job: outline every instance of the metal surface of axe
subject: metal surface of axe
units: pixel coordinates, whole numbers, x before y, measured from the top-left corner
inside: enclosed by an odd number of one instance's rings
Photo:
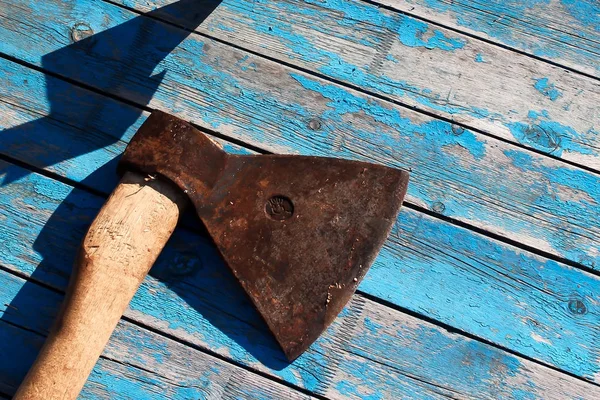
[[[155,110],[134,136],[119,165],[123,178],[98,214],[83,240],[61,313],[39,356],[16,394],[15,399],[71,399],[76,398],[128,304],[174,230],[182,210],[189,202],[193,205],[226,262],[264,319],[288,358],[292,361],[308,348],[335,318],[350,298],[380,249],[397,217],[408,183],[408,173],[380,165],[339,159],[288,155],[239,156],[225,153],[221,147],[191,125],[170,115]]]

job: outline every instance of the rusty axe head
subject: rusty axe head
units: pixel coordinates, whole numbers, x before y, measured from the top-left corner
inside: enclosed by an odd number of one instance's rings
[[[215,143],[191,125],[171,115],[155,111],[138,131],[127,148],[120,163],[120,170],[131,170],[153,175],[157,174],[175,183],[190,199],[224,259],[266,322],[289,359],[293,360],[309,347],[335,318],[353,294],[386,238],[398,214],[408,183],[408,172],[368,163],[338,159],[288,155],[269,155],[243,156],[227,154]]]

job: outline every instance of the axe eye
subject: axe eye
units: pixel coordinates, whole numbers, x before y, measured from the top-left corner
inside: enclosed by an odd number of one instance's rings
[[[265,208],[266,214],[272,219],[280,221],[285,220],[291,218],[294,212],[294,206],[291,200],[284,196],[278,195],[270,198],[267,202]]]

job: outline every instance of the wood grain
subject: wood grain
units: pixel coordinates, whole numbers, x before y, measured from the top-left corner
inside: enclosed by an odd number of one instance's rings
[[[600,64],[598,60],[600,53],[600,10],[596,1],[592,0],[564,1],[557,0],[543,1],[522,1],[508,2],[499,0],[483,1],[440,0],[373,0],[374,3],[386,5],[403,12],[437,22],[445,26],[460,30],[527,53],[539,57],[549,60],[600,78]]]
[[[300,374],[314,373],[314,379],[319,381],[318,391],[329,398],[342,399],[409,397],[417,399],[478,398],[484,399],[515,398],[526,396],[549,399],[578,398],[592,399],[600,393],[600,389],[596,386],[508,354],[502,351],[445,331],[425,322],[382,306],[356,295],[341,317],[316,345],[308,361],[297,362],[284,369],[288,383]],[[183,345],[125,322],[121,322],[83,392],[84,398],[96,395],[101,397],[156,398],[161,394],[173,398],[197,398],[210,393],[216,398],[243,394],[247,397],[280,398],[284,393],[302,399],[300,394]],[[46,306],[41,313],[33,307],[20,307],[18,314],[7,309],[0,322],[0,336],[13,338],[2,342],[1,349],[18,341],[24,342],[26,353],[35,353],[40,342],[39,337],[30,340],[31,330],[45,334],[45,329],[36,322],[39,318],[49,321],[57,309],[61,295],[1,271],[0,280],[9,289],[0,294],[1,303],[14,304],[17,296],[19,305],[28,301]],[[10,379],[20,373],[0,374],[1,385],[11,386]],[[10,369],[10,360],[3,358],[0,362],[0,372]],[[17,329],[28,322],[36,324],[24,331]],[[234,314],[224,318],[234,321],[240,315]],[[21,292],[28,285],[27,299]],[[275,373],[260,367],[271,376]],[[458,365],[449,371],[448,365]],[[163,296],[157,293],[157,302]]]
[[[596,170],[600,170],[600,124],[600,82],[596,80],[532,58],[409,16],[380,8],[359,0],[327,0],[250,2],[242,0],[225,0],[198,29],[198,31],[349,84],[417,109],[431,113],[453,121]],[[137,1],[121,0],[119,2],[145,12],[174,2],[170,0]],[[170,8],[161,14],[165,19],[193,29],[185,20],[185,13]],[[564,9],[553,4],[552,8],[566,20],[573,19]],[[599,69],[600,47],[595,43],[594,66]],[[593,18],[582,15],[591,25],[586,30],[593,30]],[[571,43],[565,42],[562,47],[574,47]],[[600,10],[588,4],[591,12]],[[587,7],[570,5],[574,9]]]
[[[563,265],[499,243],[472,232],[405,209],[395,228],[396,234],[389,242],[363,285],[365,291],[401,306],[426,315],[493,342],[582,376],[593,377],[598,371],[597,353],[584,344],[594,338],[594,325],[597,321],[598,279]],[[44,95],[37,86],[21,91],[16,86],[10,90],[11,95],[0,95],[0,115],[11,116],[5,127],[22,124],[30,129],[16,129],[14,136],[4,131],[3,153],[85,184],[93,189],[107,193],[118,183],[112,161],[126,145],[117,139],[112,129],[126,116],[137,111],[133,108],[65,84],[61,89],[65,99],[86,98],[94,110],[101,110],[100,118],[86,118],[90,114],[85,109],[77,116],[73,114],[59,115],[52,119],[36,120],[44,108]],[[5,74],[30,82],[37,80],[40,74],[21,67],[16,67]],[[136,119],[122,136],[127,141],[147,116],[138,109]],[[64,282],[64,273],[59,267],[45,272],[51,282]],[[25,171],[11,167],[5,175],[5,183],[20,179]],[[568,307],[582,301],[589,311],[583,318]],[[226,150],[237,153],[244,150],[224,142]],[[75,110],[75,102],[64,101],[65,110]],[[88,122],[111,117],[112,124]],[[31,252],[25,247],[13,249],[15,254]],[[488,315],[503,315],[489,323],[485,322]],[[565,326],[575,334],[566,336],[560,333]],[[80,209],[88,200],[77,198]],[[407,274],[408,278],[398,278],[398,270]],[[10,104],[22,98],[20,108]],[[425,292],[418,289],[424,286],[430,288]],[[406,251],[413,246],[417,246],[414,251]]]
[[[83,399],[106,399],[110,398],[127,399],[265,399],[269,398],[310,399],[309,396],[194,349],[122,320],[117,327],[109,343],[78,398]],[[41,310],[23,307],[18,310],[13,307],[0,308],[0,354],[4,355],[0,361],[0,388],[11,396],[45,340],[46,328],[57,312],[62,296],[2,271],[0,275],[0,282],[8,289],[0,295],[4,305],[16,301],[22,306],[27,300],[33,304],[44,304]]]
[[[600,217],[595,208],[600,201],[600,195],[596,189],[600,183],[600,176],[449,123],[440,121],[322,80],[196,35],[191,36],[171,52],[165,53],[164,48],[173,43],[168,38],[173,35],[182,35],[181,31],[101,2],[94,8],[92,0],[81,0],[65,13],[54,1],[44,2],[41,9],[33,8],[19,17],[43,32],[54,33],[48,26],[68,26],[71,13],[85,12],[95,29],[114,28],[93,37],[97,54],[75,45],[63,48],[58,37],[50,43],[38,41],[15,48],[11,54],[58,73],[135,102],[168,111],[202,126],[273,152],[333,156],[371,161],[412,170],[413,179],[407,198],[411,203],[590,268],[600,266],[600,247],[595,238],[599,233]],[[68,112],[63,91],[54,88],[54,82],[49,88],[47,106],[53,115],[69,115],[73,124],[98,125],[94,118],[108,111],[78,102],[78,113]],[[2,77],[10,87],[18,87],[22,91],[36,90],[39,80],[24,84],[23,79],[8,72]],[[0,31],[8,36],[7,44],[26,40],[26,27],[6,29]],[[109,50],[124,32],[133,37],[116,59]],[[102,60],[108,60],[122,69],[119,75],[103,67]],[[122,135],[131,123],[125,117],[124,129],[117,129],[117,135]],[[146,46],[138,46],[135,31],[144,38]],[[310,121],[318,121],[319,130],[310,129]],[[42,15],[53,17],[41,25]],[[129,66],[135,60],[135,68]]]
[[[96,129],[90,132],[83,130],[87,133],[83,136],[77,128],[83,125],[83,118],[79,119],[74,115],[75,111],[79,111],[86,106],[89,105],[90,109],[87,111],[94,110],[94,107],[98,107],[98,103],[94,104],[93,97],[84,91],[75,91],[66,93],[61,91],[64,95],[61,100],[70,106],[61,107],[57,107],[58,102],[54,102],[53,104],[44,103],[46,98],[43,90],[48,81],[41,75],[35,76],[29,75],[32,81],[28,81],[25,75],[15,74],[9,67],[6,81],[11,82],[17,82],[20,84],[12,86],[12,83],[7,87],[13,90],[18,87],[23,87],[22,91],[31,91],[32,94],[20,95],[11,97],[7,95],[5,98],[12,99],[6,103],[6,109],[9,112],[1,115],[5,115],[4,120],[5,124],[4,127],[11,128],[15,127],[13,123],[15,121],[19,121],[19,119],[13,119],[12,115],[18,115],[21,120],[25,119],[29,122],[33,122],[36,118],[46,116],[49,112],[53,114],[52,118],[46,119],[42,118],[43,122],[38,125],[34,125],[36,128],[41,127],[47,127],[39,131],[43,133],[53,132],[56,136],[50,135],[43,138],[47,144],[54,144],[53,151],[45,150],[45,146],[39,146],[38,154],[33,154],[25,156],[23,154],[27,153],[26,147],[22,147],[19,151],[19,142],[14,140],[2,142],[11,146],[11,150],[25,159],[31,159],[43,167],[52,168],[64,171],[64,173],[80,176],[84,179],[95,170],[93,163],[96,163],[96,168],[112,158],[106,156],[112,154],[114,156],[119,153],[119,146],[123,146],[124,142],[119,142],[116,138],[120,137],[122,133],[118,129],[108,135],[104,135],[104,131],[112,129],[101,123],[98,120],[90,119],[85,124]],[[553,329],[557,330],[565,324],[571,329],[571,325],[577,325],[577,319],[581,314],[581,310],[585,310],[584,314],[583,325],[589,324],[585,321],[591,321],[591,324],[587,325],[592,328],[588,331],[587,331],[579,326],[576,327],[573,335],[561,335],[560,337],[552,338],[552,344],[545,343],[544,341],[549,341],[548,336],[544,336],[539,334],[540,331],[532,330],[536,335],[532,337],[529,336],[531,331],[527,330],[537,326],[538,326],[538,320],[524,320],[522,325],[518,325],[515,329],[517,333],[522,336],[516,338],[510,334],[503,339],[501,337],[502,333],[505,332],[506,326],[511,325],[512,320],[509,318],[505,319],[505,322],[502,328],[497,332],[493,332],[495,328],[491,328],[486,325],[488,316],[491,315],[495,315],[495,307],[498,307],[497,299],[491,300],[488,304],[487,302],[483,303],[483,310],[479,314],[475,312],[469,312],[468,315],[472,316],[472,320],[466,322],[465,325],[468,325],[468,331],[477,331],[478,328],[483,334],[477,334],[483,337],[487,335],[494,335],[498,334],[498,338],[494,339],[502,343],[502,339],[511,346],[514,346],[525,354],[535,354],[535,357],[538,357],[542,359],[551,359],[550,363],[553,365],[557,364],[567,366],[563,368],[575,371],[589,378],[591,376],[593,380],[595,375],[594,369],[597,373],[598,358],[596,354],[585,349],[580,353],[575,354],[584,354],[586,362],[579,363],[575,358],[579,357],[575,355],[573,359],[568,359],[564,357],[566,353],[559,349],[568,348],[572,342],[581,346],[591,340],[592,344],[595,338],[593,335],[594,333],[594,325],[597,321],[597,314],[594,314],[596,307],[598,303],[597,298],[597,284],[594,277],[582,280],[586,282],[587,286],[579,287],[574,283],[577,282],[577,278],[581,278],[580,272],[574,270],[571,275],[564,272],[565,271],[564,266],[557,264],[556,269],[548,268],[551,272],[549,275],[543,276],[540,281],[536,280],[534,272],[541,267],[539,263],[533,262],[531,266],[525,262],[527,274],[531,274],[531,279],[529,276],[526,281],[521,282],[523,290],[515,290],[511,291],[509,287],[511,283],[507,283],[507,290],[501,291],[501,295],[506,297],[506,300],[511,304],[517,304],[517,309],[523,305],[515,301],[524,292],[528,294],[536,291],[531,291],[528,287],[530,280],[534,279],[535,285],[539,285],[540,291],[543,292],[548,284],[546,280],[552,281],[552,279],[557,279],[565,275],[569,278],[565,279],[567,283],[562,290],[559,286],[555,290],[556,295],[553,297],[548,297],[548,302],[530,303],[532,308],[536,309],[542,306],[544,310],[549,309],[551,310],[551,318],[549,322],[554,327]],[[462,289],[464,286],[473,292],[473,297],[469,298],[468,296],[461,298],[451,292],[446,291],[442,291],[440,296],[432,296],[432,292],[436,294],[439,292],[433,291],[421,293],[416,299],[417,304],[426,296],[433,297],[440,301],[433,307],[426,307],[421,305],[416,307],[419,312],[428,313],[435,316],[435,318],[453,318],[456,320],[460,320],[463,309],[459,308],[452,309],[452,302],[457,300],[470,307],[471,308],[477,308],[470,305],[472,300],[481,302],[481,299],[486,299],[485,295],[489,287],[485,286],[478,291],[477,290],[480,286],[481,278],[474,275],[461,286],[455,286],[461,279],[450,277],[448,281],[442,281],[442,290],[448,290],[447,287]],[[267,143],[264,147],[273,148],[279,145],[284,147],[290,143],[292,143],[289,147],[295,147],[293,135],[296,131],[312,138],[308,145],[302,146],[297,146],[300,150],[289,150],[287,151],[308,152],[321,152],[326,155],[329,150],[328,144],[330,139],[323,139],[319,137],[323,132],[314,133],[314,131],[304,130],[305,125],[312,120],[311,113],[305,114],[293,109],[293,103],[286,104],[282,107],[274,105],[268,103],[273,99],[265,95],[262,99],[266,99],[267,109],[270,110],[287,109],[290,116],[298,115],[302,117],[300,120],[293,120],[291,116],[289,119],[284,119],[284,122],[295,121],[295,125],[285,125],[288,135],[278,139],[275,134],[266,133],[268,138],[272,137],[277,139],[277,141],[270,139],[270,142],[262,139],[253,139],[255,144],[259,145]],[[87,149],[86,154],[77,154],[72,160],[59,157],[57,157],[52,153],[61,151],[65,154],[68,154],[68,149],[62,149],[61,143],[52,143],[53,138],[59,138],[64,136],[58,135],[58,131],[63,129],[63,124],[60,122],[56,122],[61,120],[60,116],[68,116],[67,121],[72,122],[75,128],[69,127],[66,129],[67,135],[66,137],[78,137],[79,140],[73,142],[82,146],[78,149]],[[21,201],[27,210],[31,208],[37,207],[38,211],[37,213],[29,213],[25,221],[29,221],[27,218],[31,218],[34,219],[39,218],[39,215],[46,215],[53,212],[46,207],[51,208],[52,200],[46,200],[46,195],[51,199],[55,194],[49,194],[43,190],[45,184],[41,182],[37,182],[36,184],[43,189],[34,189],[33,192],[40,191],[45,194],[39,202],[32,202],[28,203],[27,200]],[[32,269],[31,265],[35,266],[36,264],[31,264],[32,261],[41,256],[30,250],[20,253],[8,254],[7,258],[12,261],[13,257],[24,259],[20,265],[30,265],[26,268]],[[388,288],[381,284],[382,279],[390,280],[388,275],[377,275],[377,280],[373,281],[374,287],[381,288],[381,292],[384,293],[391,298],[399,298],[404,297],[401,292],[398,291],[397,286],[389,285],[396,288],[396,293],[389,293]],[[581,194],[581,191],[572,191],[570,184],[578,185],[579,178],[574,178],[565,180],[569,183],[561,191],[555,192],[554,197],[559,193],[565,193],[570,197],[574,192],[577,199],[585,198],[586,193]],[[116,117],[123,115],[119,114],[119,110],[124,109],[131,112],[132,108],[127,107],[123,107],[116,102],[117,106],[110,109],[101,108],[94,111],[99,115],[103,113],[113,117],[112,121],[120,119]],[[470,254],[462,252],[466,250],[478,255],[478,247],[472,248],[468,246],[457,252],[465,257],[455,264],[447,261],[448,265],[455,265],[460,268],[463,264],[474,265],[469,262],[471,258]],[[78,204],[85,210],[86,207],[90,207],[90,201],[88,197],[78,194],[74,194],[75,197],[66,202],[67,205]],[[25,110],[24,113],[29,113],[30,117],[26,118],[22,116],[25,115],[19,111],[23,103],[19,100],[12,100],[13,99],[19,99],[20,96],[27,101],[36,96],[40,96],[37,102],[33,101],[31,102],[37,105],[29,109]],[[194,117],[199,121],[202,120],[205,126],[211,126],[216,121],[221,123],[221,120],[210,119],[215,116],[215,110],[208,112],[205,109],[201,109],[206,115]],[[515,255],[514,262],[507,274],[514,274],[522,264],[519,260],[522,253],[515,249],[512,250]],[[57,274],[51,278],[57,281],[61,281],[67,273],[59,268],[52,269],[51,267],[52,272],[48,273],[48,275]],[[132,87],[127,87],[115,89],[118,93],[120,89],[124,92],[130,91],[129,96],[133,96],[140,104],[144,103],[138,99],[139,96],[135,90],[135,85]],[[438,212],[445,212],[445,203],[441,201],[439,202],[430,203],[430,207]],[[417,271],[427,276],[429,276],[424,268],[431,268],[431,266],[437,266],[438,261],[434,260],[428,265],[427,263],[423,268],[423,264],[420,264]],[[492,260],[496,258],[496,263],[491,265],[505,266],[501,259],[508,253],[500,253],[498,254],[492,253]],[[229,129],[239,130],[237,137],[245,138],[242,132],[244,128],[243,124],[239,125],[235,122],[232,129],[230,125],[224,124],[225,126],[229,126]],[[368,148],[361,153],[357,153],[361,157],[371,157],[376,158],[378,153],[374,153],[372,149]],[[224,353],[227,353],[231,350],[224,350],[224,348],[236,350],[235,346],[228,347],[230,343],[226,341],[216,344],[217,347],[222,346],[220,350]],[[181,312],[179,307],[174,307],[176,316],[174,319],[179,322],[183,319],[179,315],[189,316],[191,314],[186,314],[185,310]],[[108,187],[110,185],[99,179],[97,175],[89,178],[89,182],[98,182],[96,187],[104,185]],[[254,59],[247,59],[243,62],[248,61],[247,65],[244,64],[241,68],[251,69],[257,67]],[[148,292],[148,297],[145,297],[142,302],[153,303],[147,299],[154,298],[151,295],[154,291],[160,289],[161,285],[157,283],[157,288],[152,288]],[[110,134],[117,135],[109,139],[108,151],[98,150],[102,148],[99,144],[111,137]],[[390,265],[389,273],[397,274],[397,266],[386,261],[380,265]],[[5,234],[10,238],[18,237],[21,238],[26,239],[23,234],[14,234],[19,230],[14,230]],[[6,184],[6,176],[10,177],[23,176],[24,171],[16,172],[13,170],[6,175],[4,181]],[[77,97],[80,101],[78,102],[69,103],[69,99],[74,100],[68,96],[72,93],[77,93],[84,97]],[[165,318],[167,315],[172,316],[172,310],[167,310],[164,315],[160,316],[158,310],[155,322],[162,321],[161,318]],[[185,322],[181,322],[179,327],[166,327],[173,332],[179,332],[179,329],[186,330],[180,326],[183,324],[187,326],[188,322],[186,319]],[[473,146],[469,143],[459,142],[457,146],[470,149],[477,149],[477,146]],[[501,271],[497,276],[500,282],[499,285],[503,284],[505,278],[503,276],[506,272]],[[338,136],[338,142],[340,147],[346,145],[344,136]],[[442,303],[450,299],[450,303],[446,305],[446,309],[441,311],[437,311]],[[423,254],[427,255],[431,253],[431,248],[424,248],[427,250],[422,254],[418,254],[417,259],[423,259]],[[544,171],[541,177],[542,181],[547,176],[551,176],[553,171]],[[424,133],[413,128],[413,129],[407,131],[415,134],[426,135]],[[217,85],[223,80],[213,80],[209,79],[208,82],[212,85]],[[255,106],[255,110],[261,110],[264,103],[253,103]],[[369,116],[377,115],[377,113],[373,113],[373,111],[367,108],[364,112]],[[61,251],[62,242],[58,241],[55,245],[55,250]],[[405,283],[408,288],[410,284],[414,290],[416,280]],[[192,337],[198,334],[193,328],[187,333]],[[257,127],[256,131],[252,133],[252,137],[255,138],[259,137],[259,130]],[[138,110],[133,110],[133,114],[143,120],[144,116],[140,116]],[[163,99],[160,100],[158,104],[168,104],[167,100],[164,99],[168,96],[163,96]],[[178,266],[184,271],[189,265],[184,262],[183,264]],[[39,133],[31,133],[31,131],[36,131],[33,128],[27,136],[28,139]],[[368,130],[365,132],[374,132],[373,136],[380,134],[380,131],[376,130]],[[446,234],[449,232],[432,230],[431,233]],[[184,105],[184,109],[188,110],[194,107],[196,103],[193,105]],[[241,93],[248,86],[245,82],[242,88],[238,87]],[[193,317],[189,318],[194,321],[191,325],[196,326],[200,326]],[[557,324],[552,318],[562,318],[560,323]],[[101,173],[106,173],[106,177],[111,175],[105,172],[111,168],[105,168]],[[522,170],[527,172],[528,168],[527,165],[523,164]],[[84,156],[88,161],[84,163],[79,162]],[[16,246],[13,248],[18,248],[22,244],[15,244],[11,243],[11,246]],[[552,350],[554,347],[554,343],[558,343],[558,350]],[[64,235],[68,236],[72,235],[76,236],[76,232],[74,233],[71,232]],[[343,91],[341,92],[334,92],[344,98]],[[586,307],[582,308],[577,301],[581,301]],[[251,127],[260,125],[255,122],[249,125]],[[258,116],[262,118],[266,115],[259,112]],[[58,255],[54,260],[56,263],[56,259],[67,255]],[[476,270],[479,267],[476,263],[472,270]],[[187,46],[183,46],[188,52],[191,48]],[[590,187],[592,191],[594,187],[592,180]],[[20,222],[23,226],[27,226],[27,222]],[[498,247],[492,247],[495,248],[503,248],[504,246],[497,244]],[[457,290],[456,293],[466,293],[461,290]],[[538,342],[539,341],[533,338],[538,338],[541,336],[542,340]],[[66,139],[64,143],[70,143],[70,139]],[[355,363],[353,366],[358,368],[361,366]],[[542,238],[545,232],[541,232],[539,234]],[[50,254],[47,248],[44,254]],[[583,341],[577,339],[581,337],[585,337]],[[476,166],[480,167],[485,164],[477,164]],[[453,266],[450,270],[456,273]],[[268,91],[262,91],[261,94],[268,93]],[[351,115],[355,113],[351,111],[347,113]],[[447,132],[453,131],[451,126]],[[337,126],[338,122],[334,122],[334,127]],[[278,87],[278,83],[276,81],[274,86]],[[566,205],[569,210],[572,205]],[[442,253],[447,253],[447,247]],[[129,130],[126,132],[130,133],[135,130]],[[539,343],[533,346],[530,344],[535,344],[534,341]],[[56,86],[53,86],[53,87],[57,94]],[[73,110],[69,114],[69,107]],[[327,119],[320,119],[323,121],[328,122]],[[333,151],[335,152],[339,152],[339,148]],[[73,107],[72,104],[77,104],[77,107]],[[345,388],[345,390],[351,391],[352,389]],[[189,110],[181,113],[183,114],[189,112]],[[68,188],[63,190],[68,193]],[[449,210],[453,213],[457,211],[454,210]],[[187,60],[184,56],[181,60]],[[326,134],[330,134],[329,130],[327,130]],[[459,157],[465,156],[459,153]],[[89,210],[93,211],[93,205]],[[191,260],[189,264],[195,264]],[[445,276],[441,272],[439,276]],[[380,379],[385,375],[380,375],[379,378]],[[231,96],[232,102],[235,97]],[[417,193],[416,197],[422,195]],[[481,243],[478,241],[474,241],[474,243]],[[51,266],[52,266],[53,262],[49,261]],[[570,318],[576,322],[569,321]],[[288,376],[286,379],[293,379]],[[333,94],[325,92],[331,96]],[[85,98],[85,102],[80,100]],[[102,105],[107,104],[102,101]],[[114,104],[109,101],[109,105]],[[431,279],[435,282],[435,277]],[[563,317],[559,317],[562,312]],[[499,322],[502,318],[497,318]],[[454,253],[450,252],[451,257]],[[574,306],[569,307],[570,303]],[[584,336],[590,334],[591,331],[591,336]],[[194,85],[185,87],[194,87]],[[88,116],[91,114],[84,114],[84,115]],[[574,210],[575,212],[579,212],[579,210]],[[397,282],[391,282],[395,285]],[[182,306],[180,307],[183,309],[186,307]],[[243,60],[242,56],[239,60]],[[109,111],[113,111],[112,115]],[[429,130],[426,134],[430,134]],[[478,237],[477,235],[473,235],[474,237]],[[452,293],[452,297],[448,294]],[[448,295],[445,299],[444,295]],[[578,330],[582,328],[582,332]],[[532,349],[528,349],[528,347],[532,347]],[[305,378],[309,381],[309,377]],[[332,108],[336,107],[334,104]],[[387,132],[385,129],[383,133]],[[513,312],[512,309],[509,314]],[[47,107],[45,110],[42,108]],[[557,229],[558,232],[562,231]],[[495,287],[493,284],[492,289]],[[305,102],[301,104],[307,104]],[[431,140],[429,143],[433,143]],[[32,239],[30,236],[30,242]],[[477,302],[472,304],[478,304]],[[409,307],[415,307],[412,305]],[[193,310],[190,312],[193,314]],[[352,96],[350,99],[353,100]],[[56,80],[52,82],[57,82]],[[551,263],[547,265],[552,265]],[[228,343],[224,345],[223,343]]]
[[[443,322],[462,330],[590,380],[598,381],[600,353],[588,344],[599,340],[597,326],[600,319],[600,278],[495,242],[466,230],[404,208],[387,244],[359,288],[363,292]],[[323,393],[324,378],[315,378],[310,371],[335,369],[317,346],[289,369],[280,370],[283,356],[262,322],[208,241],[186,231],[179,231],[138,292],[127,315],[170,334],[257,368],[262,365],[271,366],[270,373],[311,390]],[[103,200],[79,190],[72,190],[61,183],[33,174],[5,187],[0,203],[7,207],[1,215],[10,247],[0,251],[0,264],[18,273],[28,275],[60,289],[65,288],[68,269],[87,224],[92,220]],[[1,172],[10,177],[18,167],[5,165]],[[337,322],[343,327],[353,323],[351,317]]]
[[[179,218],[180,212],[187,200],[178,188],[166,181],[145,177],[137,173],[127,172],[123,177],[92,223],[85,236],[78,254],[62,309],[39,355],[15,395],[15,400],[27,400],[76,399],[126,308],[174,230]]]

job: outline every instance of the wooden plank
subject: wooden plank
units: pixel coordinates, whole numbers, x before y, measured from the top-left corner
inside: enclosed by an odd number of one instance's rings
[[[371,0],[377,3],[460,30],[527,53],[539,57],[544,58],[594,76],[600,77],[600,64],[598,60],[600,53],[600,9],[596,0],[548,0],[512,1],[508,2],[499,0],[485,1],[441,0]]]
[[[272,0],[265,2],[250,2],[242,0],[225,0],[199,28],[201,32],[356,86],[368,91],[508,140],[600,171],[600,82],[532,58],[408,16],[379,8],[359,0],[311,0],[300,2],[289,0]],[[119,0],[119,2],[145,12],[174,2],[170,0],[137,1]],[[169,20],[192,29],[184,12],[172,6],[159,15]],[[594,65],[599,68],[600,48],[597,44]],[[189,7],[184,0],[180,8]]]
[[[106,350],[107,356],[100,359],[80,395],[79,399],[216,399],[308,399],[313,398],[237,367],[154,334],[140,330],[126,323],[121,323]],[[19,370],[26,369],[33,360],[20,358],[24,353],[34,356],[43,342],[41,337],[0,321],[0,337],[6,340],[0,346],[14,345],[16,350]],[[14,380],[9,380],[11,374],[2,375],[0,385],[8,387],[12,394],[23,376],[19,376]],[[0,369],[3,373],[15,371],[15,360],[4,359],[0,364]],[[122,338],[125,334],[136,339]],[[132,351],[144,352],[133,356]]]
[[[501,244],[470,232],[405,209],[396,227],[396,233],[380,257],[384,262],[376,263],[377,274],[370,273],[362,287],[367,292],[486,339],[561,368],[586,377],[593,376],[598,370],[596,354],[576,337],[591,337],[598,293],[597,278]],[[63,108],[71,113],[53,112],[53,118],[37,118],[48,111],[41,85],[27,86],[23,92],[17,86],[5,85],[6,93],[0,89],[0,115],[6,118],[0,125],[5,128],[0,146],[0,152],[17,158],[24,162],[51,170],[107,194],[116,184],[114,160],[125,144],[116,139],[115,129],[134,121],[122,136],[127,141],[147,115],[136,109],[60,82],[52,82],[63,94]],[[41,74],[7,62],[0,62],[0,69],[4,76],[18,77],[19,81],[42,82]],[[584,321],[569,311],[579,300],[591,311]],[[12,169],[3,176],[5,185],[20,178],[24,170]],[[483,315],[504,315],[493,322],[494,329],[482,322]],[[78,105],[83,97],[97,116],[89,119],[91,112]],[[536,336],[550,338],[552,344],[531,340],[532,328]],[[398,274],[398,268],[406,273],[408,278],[389,280]],[[26,247],[13,249],[8,255],[27,253]],[[66,277],[55,271],[59,275],[48,279],[54,282],[63,282]],[[540,304],[551,304],[555,306],[540,314]],[[565,335],[559,331],[566,326],[577,335]],[[416,289],[425,284],[430,288],[426,293]],[[228,145],[227,150],[238,152],[242,150]],[[27,242],[25,238],[16,240],[16,245]],[[553,287],[551,294],[544,291],[547,286]],[[503,304],[501,313],[497,311],[498,304]],[[110,116],[110,125],[102,121]],[[58,247],[53,252],[64,254]],[[531,287],[539,288],[541,292],[532,291]],[[514,287],[518,287],[518,297],[514,293]],[[62,244],[63,239],[50,242]],[[539,275],[540,268],[548,273]],[[413,251],[399,250],[415,247]],[[79,235],[72,243],[80,242]],[[541,294],[550,296],[541,300]],[[511,277],[507,284],[505,275]],[[77,203],[86,201],[76,198]]]
[[[287,380],[296,380],[299,374],[321,382],[317,389],[330,398],[393,398],[397,396],[415,398],[462,398],[473,397],[489,399],[530,397],[550,399],[575,398],[593,398],[600,394],[600,387],[511,355],[494,348],[449,332],[417,319],[382,306],[356,295],[341,317],[314,347],[313,361],[299,369],[287,367]],[[97,366],[83,397],[154,398],[161,395],[171,398],[203,398],[202,394],[233,394],[249,386],[244,393],[263,394],[256,398],[281,398],[285,395],[301,398],[300,394],[180,344],[122,321],[104,353],[104,360]],[[58,311],[61,295],[1,271],[0,280],[7,289],[0,293],[0,304],[6,304],[0,323],[0,337],[8,337],[0,342],[0,352],[14,357],[0,357],[0,373],[8,369],[12,372],[0,374],[0,384],[13,391],[33,358],[43,339],[31,332],[47,333],[48,323]],[[249,326],[240,325],[236,318],[245,317],[239,311],[223,315],[222,329],[234,329],[241,337],[249,330]],[[166,295],[165,290],[158,290],[151,302],[146,303],[147,308],[156,307]],[[151,323],[153,319],[138,311],[135,315]],[[194,335],[190,340],[206,345],[203,340]],[[14,359],[21,359],[18,368],[14,368]],[[213,297],[213,306],[217,306],[220,299]],[[26,326],[27,332],[16,328]],[[170,323],[184,323],[172,319]],[[230,354],[235,360],[241,356]]]
[[[101,359],[94,369],[79,398],[86,399],[112,398],[125,399],[280,399],[307,399],[312,398],[300,392],[159,335],[122,320],[115,331]],[[0,281],[3,288],[0,298],[1,305],[0,312],[0,390],[12,396],[38,352],[53,318],[57,314],[62,296],[0,270]]]
[[[390,238],[360,287],[361,291],[411,310],[590,380],[598,381],[600,354],[597,348],[589,345],[600,339],[597,327],[600,319],[600,278],[530,254],[488,239],[472,232],[406,209],[401,214]],[[151,273],[155,279],[147,279],[132,304],[132,316],[193,343],[205,346],[253,365],[258,361],[270,366],[281,362],[281,354],[275,344],[258,335],[265,333],[253,310],[207,240],[181,231]],[[65,287],[76,250],[88,225],[101,205],[102,199],[34,174],[24,175],[20,168],[6,165],[1,171],[4,176],[20,176],[19,180],[4,186],[0,200],[5,210],[0,215],[5,231],[1,237],[7,244],[0,252],[0,264],[58,288]],[[231,324],[247,330],[249,325],[256,327],[249,336],[237,334]],[[236,315],[236,321],[223,321],[215,307],[226,315]],[[310,377],[304,377],[310,390],[320,387]],[[255,341],[249,354],[244,352],[242,344]],[[157,304],[156,293],[162,293],[161,304]],[[284,371],[282,377],[289,376],[290,371]]]
[[[203,126],[274,152],[333,156],[378,162],[414,171],[407,199],[412,203],[590,268],[600,268],[600,244],[595,239],[600,233],[600,216],[594,208],[600,203],[600,176],[505,143],[356,92],[196,35],[183,39],[187,33],[101,2],[82,0],[67,9],[62,8],[63,2],[49,1],[27,10],[16,19],[29,25],[0,25],[0,31],[7,41],[0,43],[1,50],[58,73],[141,104],[169,111]],[[52,36],[58,27],[73,26],[80,15],[85,15],[96,32],[113,27],[75,45],[62,48],[68,39],[61,37],[51,41],[30,41],[27,32],[34,25],[37,31]],[[95,121],[107,111],[84,107],[91,114],[67,112],[63,92],[54,88],[52,79],[45,107],[58,115],[70,115],[73,124],[92,126],[111,119]],[[35,80],[29,84],[10,72],[1,77],[24,98],[41,83]],[[125,120],[112,130],[120,137],[134,121]],[[116,43],[123,44],[122,53],[114,54]],[[124,36],[130,38],[131,44],[118,39]]]

